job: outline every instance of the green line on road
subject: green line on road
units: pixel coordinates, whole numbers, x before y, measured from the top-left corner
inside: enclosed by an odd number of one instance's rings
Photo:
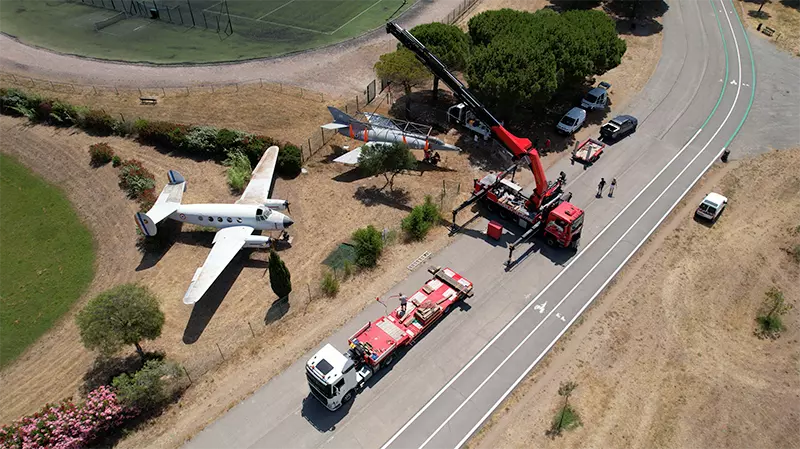
[[[719,106],[724,95],[727,86],[729,74],[729,58],[727,48],[727,42],[718,16],[716,7],[713,0],[709,0],[710,3],[714,12],[719,31],[722,39],[725,57],[725,78],[723,82],[723,86],[716,104],[700,128],[703,129],[707,124],[715,113]]]
[[[748,116],[754,100],[754,96],[756,88],[756,82],[755,63],[750,43],[746,31],[737,12],[736,16],[742,30],[745,41],[747,45],[751,63],[752,78],[751,93],[749,102],[746,110],[739,124],[726,143],[723,148],[727,148],[737,135]],[[735,13],[736,10],[731,0],[731,7]],[[742,81],[740,78],[740,84]]]

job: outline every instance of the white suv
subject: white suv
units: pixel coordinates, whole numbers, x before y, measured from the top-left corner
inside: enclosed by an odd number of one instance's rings
[[[696,210],[695,215],[706,219],[715,222],[723,211],[727,204],[727,198],[717,193],[712,192],[706,195],[706,196]]]

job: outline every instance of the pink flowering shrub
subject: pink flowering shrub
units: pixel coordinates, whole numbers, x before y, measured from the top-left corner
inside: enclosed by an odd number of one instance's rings
[[[113,389],[102,385],[88,394],[84,403],[77,405],[67,399],[59,404],[48,404],[39,412],[21,418],[11,425],[0,428],[0,448],[30,449],[39,448],[70,449],[82,448],[105,431],[121,425],[124,420],[135,415],[135,411],[121,406]]]

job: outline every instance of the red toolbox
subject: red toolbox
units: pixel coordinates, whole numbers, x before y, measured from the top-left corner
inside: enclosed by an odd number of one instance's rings
[[[501,239],[503,228],[501,224],[495,221],[490,221],[488,224],[487,235],[497,240]]]

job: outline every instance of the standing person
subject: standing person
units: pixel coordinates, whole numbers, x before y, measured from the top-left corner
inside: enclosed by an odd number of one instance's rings
[[[611,183],[610,185],[610,189],[608,195],[608,197],[613,197],[613,195],[617,182],[616,183],[616,178],[613,178]]]
[[[603,177],[601,180],[599,184],[598,185],[598,189],[596,197],[602,197],[604,187],[605,187],[606,182]]]
[[[401,314],[403,316],[405,315],[407,307],[407,297],[403,293],[399,293],[398,296],[399,297]]]
[[[549,151],[550,149],[551,144],[551,140],[548,138],[545,142],[545,151]]]

